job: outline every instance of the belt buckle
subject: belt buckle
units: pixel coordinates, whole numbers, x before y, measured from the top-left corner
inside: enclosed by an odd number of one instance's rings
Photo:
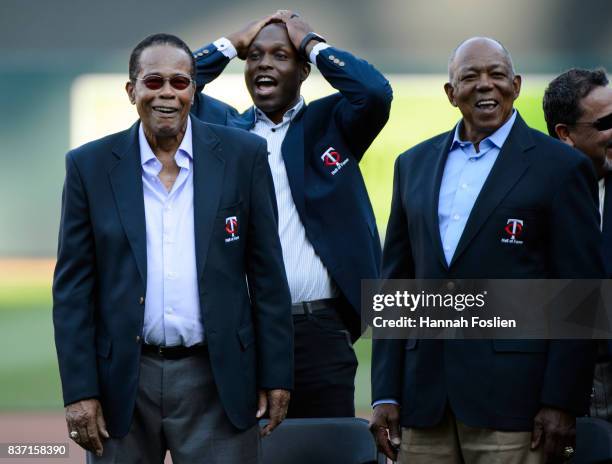
[[[165,351],[163,346],[159,345],[161,346],[158,346],[158,355],[163,358],[164,356],[165,358],[164,351]]]
[[[312,315],[312,306],[310,301],[303,301],[302,304],[306,315]]]

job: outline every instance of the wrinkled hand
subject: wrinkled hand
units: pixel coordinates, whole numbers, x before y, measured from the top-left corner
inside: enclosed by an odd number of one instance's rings
[[[565,447],[570,446],[575,449],[576,443],[576,419],[573,415],[558,409],[543,407],[534,418],[534,429],[532,435],[531,448],[535,449],[543,445],[547,463],[563,462],[568,459],[563,454]]]
[[[308,24],[299,16],[291,10],[277,10],[276,15],[280,20],[286,24],[288,35],[295,48],[299,50],[302,41],[307,34],[313,31],[312,27]],[[311,41],[306,48],[307,54],[309,54],[311,49],[318,42]]]
[[[258,419],[263,417],[267,410],[269,410],[269,422],[261,431],[261,435],[264,436],[270,435],[275,428],[283,421],[286,416],[290,397],[290,392],[286,390],[278,389],[272,390],[259,390],[258,410],[256,416]]]
[[[109,438],[100,403],[97,399],[86,399],[68,405],[65,409],[66,420],[69,436],[71,431],[75,431],[79,434],[76,438],[71,437],[75,442],[85,449],[93,452],[101,457],[103,451],[102,438]]]
[[[390,459],[394,461],[397,459],[397,455],[400,443],[399,410],[399,406],[395,404],[379,404],[374,409],[372,418],[369,425],[370,430],[374,437],[379,451],[383,453]]]
[[[249,46],[262,28],[272,22],[280,22],[281,20],[276,13],[257,20],[255,20],[250,22],[240,30],[227,36],[228,39],[236,49],[239,58],[245,60]]]

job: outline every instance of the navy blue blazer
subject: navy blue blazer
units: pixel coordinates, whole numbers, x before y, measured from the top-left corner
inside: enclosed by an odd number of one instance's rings
[[[450,265],[446,263],[440,239],[437,207],[442,176],[454,131],[435,137],[405,152],[396,160],[392,205],[383,255],[383,277],[392,279],[502,278],[599,278],[603,276],[598,218],[596,182],[591,162],[576,150],[528,127],[519,115],[476,201]],[[439,422],[448,403],[458,419],[471,426],[501,430],[531,430],[535,414],[544,405],[556,407],[582,416],[588,409],[595,355],[595,344],[589,341],[503,340],[413,340],[374,340],[372,366],[373,401],[392,398],[401,403],[401,424],[407,427],[431,427]],[[508,218],[523,218],[525,225],[520,246],[502,243],[500,239]]]
[[[330,47],[318,53],[317,68],[338,93],[316,100],[305,106],[293,120],[282,145],[282,151],[293,199],[309,240],[341,291],[354,310],[353,325],[349,327],[355,339],[360,332],[360,279],[378,278],[380,274],[381,247],[374,215],[358,164],[367,149],[388,120],[392,96],[392,91],[387,79],[371,65],[345,51]],[[240,115],[235,109],[199,92],[192,111],[197,117],[206,121],[238,127],[247,130],[253,127],[255,120],[254,107]],[[221,73],[229,61],[212,43],[194,53],[197,66],[197,83],[200,90]],[[332,152],[333,159],[326,156],[326,152]]]
[[[265,140],[242,131],[203,123],[192,117],[195,243],[200,303],[213,373],[221,401],[230,420],[239,430],[251,427],[256,423],[257,389],[293,388],[293,340],[290,298],[277,231],[276,205]],[[63,194],[58,256],[53,285],[55,337],[65,404],[88,398],[99,398],[110,434],[116,437],[125,436],[131,423],[138,383],[146,288],[147,265],[144,204],[137,122],[128,130],[94,141],[69,152],[66,158],[66,177]],[[237,216],[239,239],[226,242],[225,219],[229,216]]]

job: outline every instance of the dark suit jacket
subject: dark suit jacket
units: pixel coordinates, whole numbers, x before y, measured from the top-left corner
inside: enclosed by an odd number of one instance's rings
[[[598,278],[603,275],[594,173],[590,161],[577,151],[528,127],[519,115],[477,199],[450,265],[446,264],[440,238],[437,207],[442,176],[453,135],[452,131],[426,141],[402,154],[396,161],[392,205],[383,257],[383,277],[396,279],[497,278]],[[587,412],[594,362],[594,343],[579,341],[510,340],[374,340],[372,366],[373,401],[392,397],[401,403],[402,426],[429,427],[438,423],[448,402],[457,418],[468,425],[500,430],[531,430],[534,416],[543,404],[579,414]],[[519,218],[525,221],[520,246],[500,242],[508,218]]]
[[[138,381],[144,313],[143,296],[146,292],[146,246],[144,205],[137,123],[131,129],[92,142],[69,152],[66,158],[66,177],[63,195],[58,255],[53,288],[55,337],[65,404],[92,397],[100,398],[110,434],[120,437],[127,433],[132,417]],[[273,188],[265,141],[244,131],[206,124],[192,118],[194,165],[194,217],[199,296],[213,373],[222,403],[231,422],[241,430],[255,424],[257,389],[292,388],[292,325],[289,294],[278,236]],[[226,243],[225,218],[231,215],[238,218],[239,239]]]
[[[309,240],[344,296],[353,308],[350,328],[354,338],[360,333],[360,279],[378,278],[380,274],[380,241],[372,208],[358,164],[365,152],[387,121],[392,98],[392,90],[387,80],[371,65],[342,50],[331,47],[320,52],[317,59],[318,67],[322,74],[339,93],[311,102],[293,120],[281,147],[293,199]],[[248,129],[252,128],[255,122],[254,107],[240,115],[234,109],[200,92],[193,107],[193,113],[202,120]],[[195,52],[197,67],[197,83],[200,89],[219,75],[230,61],[212,43]],[[332,147],[339,156],[338,164],[327,164],[322,156]]]

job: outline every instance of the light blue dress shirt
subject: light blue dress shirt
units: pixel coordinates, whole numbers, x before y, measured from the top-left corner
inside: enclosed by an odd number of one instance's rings
[[[147,264],[147,282],[143,334],[145,343],[154,345],[171,346],[181,345],[188,346],[203,342],[204,338],[204,331],[199,302],[196,265],[193,196],[193,155],[191,122],[188,118],[187,130],[175,155],[176,162],[180,169],[177,179],[168,193],[158,176],[162,168],[162,164],[156,157],[146,139],[141,124],[139,130],[139,137],[146,226]]]
[[[516,118],[515,109],[510,118],[495,132],[481,141],[479,145],[479,152],[476,152],[473,142],[460,140],[460,123],[456,125],[454,136],[446,162],[441,183],[438,204],[439,231],[447,264],[450,264],[472,209],[481,190],[511,130]]]

